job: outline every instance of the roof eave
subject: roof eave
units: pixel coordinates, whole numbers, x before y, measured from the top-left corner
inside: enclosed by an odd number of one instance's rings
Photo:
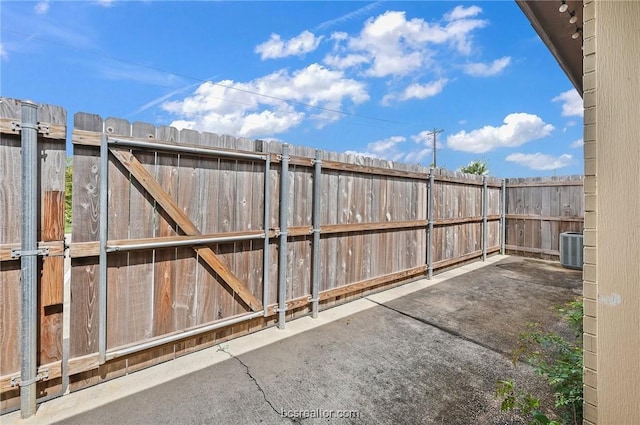
[[[564,51],[553,41],[561,38],[558,36],[562,29],[542,22],[536,11],[537,9],[532,8],[532,3],[551,3],[532,0],[515,0],[518,5],[529,20],[532,26],[550,51],[577,91],[582,97],[583,91],[583,76],[581,63],[579,68],[571,65],[570,58],[565,56],[560,52]]]

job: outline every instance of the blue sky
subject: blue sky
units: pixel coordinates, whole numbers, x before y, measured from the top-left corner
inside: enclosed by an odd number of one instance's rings
[[[514,1],[470,2],[333,2],[221,2],[99,1],[0,2],[0,92],[2,96],[60,105],[68,110],[70,127],[73,114],[80,111],[140,121],[253,138],[273,139],[340,152],[355,152],[403,162],[430,165],[432,158],[430,128],[444,129],[438,137],[437,164],[453,170],[474,160],[488,161],[491,176],[513,177],[582,174],[582,100]]]

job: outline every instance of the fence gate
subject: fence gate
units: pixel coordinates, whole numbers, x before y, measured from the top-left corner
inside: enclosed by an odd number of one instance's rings
[[[62,375],[63,353],[64,234],[66,143],[66,111],[58,106],[26,104],[14,99],[0,98],[0,409],[3,413],[17,408],[22,405],[23,417],[35,411],[35,400],[58,395],[64,391]],[[23,196],[23,181],[27,182],[24,187],[34,187],[28,202]],[[23,241],[23,218],[32,225]],[[23,155],[29,160],[23,180]],[[24,205],[33,212],[24,213]],[[33,247],[25,249],[31,242]]]
[[[111,118],[104,120],[96,115],[80,113],[75,115],[74,146],[74,239],[71,245],[72,271],[71,374],[77,359],[97,354],[98,365],[155,347],[163,346],[207,331],[271,314],[265,301],[269,297],[262,270],[269,270],[268,240],[275,235],[269,228],[264,199],[269,190],[270,154],[253,151],[255,141],[221,137],[216,140],[204,140],[198,132],[150,125]],[[133,370],[131,364],[125,364],[120,370]]]

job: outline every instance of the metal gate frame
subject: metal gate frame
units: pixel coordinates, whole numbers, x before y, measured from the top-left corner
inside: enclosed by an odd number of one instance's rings
[[[269,203],[270,189],[268,175],[270,171],[271,155],[267,153],[247,153],[161,142],[151,142],[140,140],[111,137],[103,132],[100,144],[100,189],[99,270],[98,309],[99,365],[113,359],[245,321],[269,315],[268,302],[269,277],[268,272],[270,267],[269,250],[269,239],[278,235],[269,229]],[[190,245],[199,255],[240,298],[252,312],[184,331],[179,331],[121,349],[107,350],[107,253],[147,249],[173,247]],[[210,156],[220,158],[233,158],[241,160],[261,160],[265,162],[265,168],[263,232],[252,231],[213,235],[203,235],[182,210],[161,187],[130,151],[125,148],[151,149],[158,151],[183,153],[198,156]],[[119,161],[163,209],[176,224],[188,236],[165,238],[161,241],[145,240],[136,240],[130,243],[111,244],[108,240],[108,169],[110,154]],[[263,270],[263,289],[262,300],[258,300],[206,244],[243,241],[264,239]]]

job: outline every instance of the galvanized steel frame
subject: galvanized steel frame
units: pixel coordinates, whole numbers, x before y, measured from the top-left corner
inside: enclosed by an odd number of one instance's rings
[[[99,364],[122,356],[131,354],[231,325],[269,315],[268,300],[268,271],[270,267],[270,259],[268,254],[269,240],[269,206],[270,186],[269,182],[270,156],[267,152],[255,154],[168,144],[108,137],[104,132],[101,137],[100,150],[100,207],[99,211],[100,225],[99,232],[100,252],[99,256],[98,349]],[[109,145],[114,145],[168,152],[175,152],[200,156],[222,157],[254,161],[260,160],[265,162],[264,181],[264,234],[253,235],[222,236],[181,241],[169,241],[122,245],[108,245],[108,185]],[[192,246],[215,243],[245,241],[264,238],[263,273],[263,310],[216,322],[203,326],[163,336],[124,348],[108,351],[107,346],[107,282],[108,274],[107,253],[143,249],[148,249],[181,246]]]

